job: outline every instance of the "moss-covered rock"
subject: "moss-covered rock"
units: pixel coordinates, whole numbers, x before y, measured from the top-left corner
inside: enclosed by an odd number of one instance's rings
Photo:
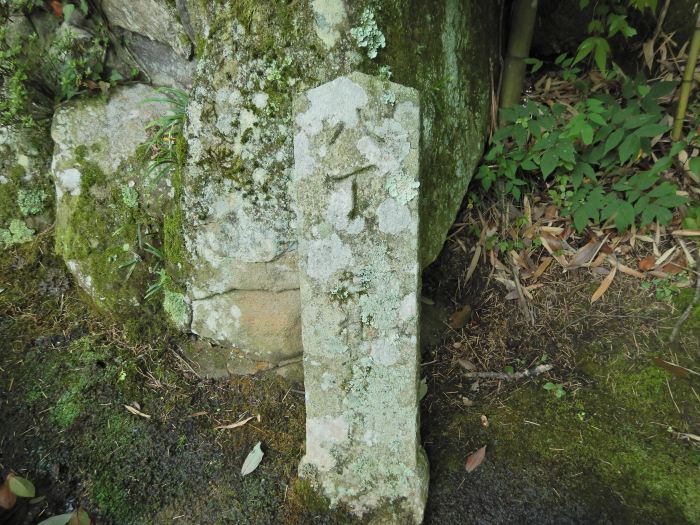
[[[187,289],[193,305],[193,331],[256,355],[260,349],[246,343],[250,340],[261,341],[268,333],[239,333],[227,314],[217,324],[210,312],[242,311],[238,299],[243,292],[266,292],[270,306],[286,318],[298,317],[299,302],[276,301],[276,294],[297,289],[296,260],[295,202],[290,185],[293,160],[291,100],[294,94],[355,70],[386,77],[419,90],[422,110],[421,193],[421,264],[427,265],[439,253],[482,150],[496,56],[499,13],[498,3],[446,1],[435,3],[420,2],[315,0],[290,3],[273,1],[209,2],[190,0],[185,2],[197,41],[198,71],[188,111],[187,137],[189,156],[183,175],[183,217],[187,254],[192,263]],[[302,349],[299,336],[290,332],[281,347]],[[265,349],[258,355],[265,359],[280,360]]]
[[[80,99],[59,109],[54,118],[52,132],[55,143],[52,172],[56,188],[56,250],[63,258],[79,284],[97,304],[125,319],[137,321],[154,308],[155,300],[147,305],[144,298],[150,283],[166,279],[159,273],[166,264],[160,251],[163,219],[175,194],[167,177],[158,181],[148,169],[148,153],[140,147],[148,138],[146,125],[166,112],[168,106],[146,101],[157,94],[152,88],[137,84],[115,90],[108,100],[97,98]]]
[[[0,127],[0,235],[5,240],[4,245],[15,244],[29,238],[27,231],[38,233],[47,228],[52,223],[53,193],[49,171],[50,153],[50,140],[47,129],[39,126],[29,129],[14,127]],[[4,247],[0,241],[0,250]]]

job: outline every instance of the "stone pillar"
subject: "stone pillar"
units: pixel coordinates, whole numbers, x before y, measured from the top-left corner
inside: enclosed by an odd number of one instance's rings
[[[360,515],[369,512],[383,523],[421,523],[427,492],[429,467],[419,437],[419,395],[418,302],[420,283],[419,242],[419,154],[420,118],[417,90],[355,72],[306,92],[294,101],[294,145],[299,241],[299,257],[307,421],[306,452],[300,466],[300,475],[313,480],[333,502],[344,502]]]

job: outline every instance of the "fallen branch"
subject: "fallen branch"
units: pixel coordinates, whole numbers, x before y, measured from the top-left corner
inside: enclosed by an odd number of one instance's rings
[[[685,310],[676,323],[673,329],[671,336],[669,340],[669,344],[672,345],[675,343],[680,333],[681,328],[690,315],[692,311],[697,305],[700,301],[700,276],[696,276],[696,288],[694,296],[690,303]]]
[[[552,369],[554,365],[540,365],[535,368],[513,373],[501,372],[465,372],[463,377],[470,378],[491,379],[495,379],[507,381],[511,381],[539,375]]]

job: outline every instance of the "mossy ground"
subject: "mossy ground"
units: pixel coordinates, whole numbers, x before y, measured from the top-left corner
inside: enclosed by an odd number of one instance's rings
[[[180,341],[166,334],[137,344],[103,315],[88,308],[52,251],[50,234],[3,253],[0,262],[0,345],[0,414],[3,421],[1,463],[33,480],[47,499],[30,513],[63,511],[66,505],[81,502],[99,523],[172,523],[175,518],[187,523],[293,524],[354,522],[342,513],[327,511],[327,503],[295,475],[303,449],[304,429],[303,395],[280,380],[245,378],[219,383],[200,380],[173,355]],[[426,523],[695,523],[700,516],[700,461],[697,450],[681,436],[697,433],[699,383],[692,374],[681,378],[655,364],[651,357],[669,357],[643,324],[657,323],[663,340],[672,325],[669,305],[646,306],[647,315],[634,315],[638,288],[615,304],[621,321],[611,316],[595,337],[579,336],[575,367],[523,384],[483,385],[478,393],[457,372],[426,365],[430,391],[424,402],[423,435],[431,463],[431,488]],[[680,364],[696,370],[698,308],[686,325],[675,354]],[[266,455],[258,470],[244,479],[238,473],[246,454],[260,440]],[[463,470],[467,455],[487,444],[487,460],[470,475]],[[261,417],[236,430],[218,430],[213,427],[259,413]],[[560,400],[541,386],[547,380],[563,383],[566,393]],[[512,358],[544,351],[524,342]],[[582,303],[573,316],[595,315],[596,310]],[[686,290],[677,300],[676,314],[691,298]],[[150,420],[128,412],[124,405],[137,406]],[[437,359],[444,363],[447,352],[441,345]],[[486,314],[475,307],[476,322]],[[558,364],[553,344],[547,351]],[[624,336],[630,329],[640,335],[636,338]],[[474,405],[466,406],[460,397],[469,397]],[[502,321],[518,326],[515,317]],[[426,293],[436,289],[428,282]]]
[[[4,469],[12,468],[34,481],[47,500],[34,508],[27,523],[40,512],[57,513],[80,502],[98,523],[131,524],[172,523],[175,517],[183,523],[295,524],[302,523],[350,523],[341,513],[329,514],[324,503],[308,486],[296,479],[296,467],[303,451],[304,427],[303,395],[280,380],[247,378],[221,383],[203,381],[184,369],[174,353],[179,342],[166,334],[137,344],[100,312],[90,308],[71,282],[61,262],[52,255],[52,241],[48,234],[35,241],[0,254],[0,385],[0,420],[5,422],[0,433],[0,463]],[[257,441],[262,441],[266,457],[256,472],[243,479],[238,472],[246,455]],[[236,430],[216,430],[216,425],[234,422],[243,416],[261,416]],[[132,414],[123,405],[136,406],[151,419]]]
[[[697,363],[700,352],[700,307],[696,306],[674,347],[666,343],[677,318],[693,298],[694,290],[686,287],[669,302],[661,302],[634,277],[619,277],[600,301],[590,304],[590,297],[600,282],[584,269],[563,275],[560,268],[550,268],[543,278],[545,286],[532,304],[537,324],[531,327],[517,306],[503,299],[503,287],[489,279],[487,267],[466,286],[458,282],[470,258],[460,246],[470,244],[469,234],[463,233],[459,243],[454,239],[426,275],[423,294],[456,309],[470,303],[474,311],[471,322],[461,329],[445,331],[442,343],[432,345],[424,359],[429,392],[423,403],[423,437],[431,462],[431,491],[428,513],[430,523],[696,523],[700,521],[700,450],[696,441],[700,424],[700,377]],[[517,372],[545,362],[554,366],[549,373],[526,381],[510,382],[467,379],[459,361],[473,363],[477,370],[502,371],[510,366]],[[486,461],[470,475],[463,468],[468,455],[486,444]],[[564,395],[558,399],[553,391],[542,388],[548,382],[563,386]],[[664,360],[694,370],[695,374],[663,364]]]

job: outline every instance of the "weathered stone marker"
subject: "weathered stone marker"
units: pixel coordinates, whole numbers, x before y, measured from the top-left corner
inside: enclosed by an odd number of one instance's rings
[[[356,72],[306,92],[295,100],[295,131],[294,146],[299,242],[299,251],[307,422],[306,453],[300,467],[300,475],[312,479],[333,502],[344,502],[359,514],[376,510],[384,523],[421,523],[428,487],[428,466],[419,438],[418,350],[419,242],[419,153],[420,121],[418,91]]]

